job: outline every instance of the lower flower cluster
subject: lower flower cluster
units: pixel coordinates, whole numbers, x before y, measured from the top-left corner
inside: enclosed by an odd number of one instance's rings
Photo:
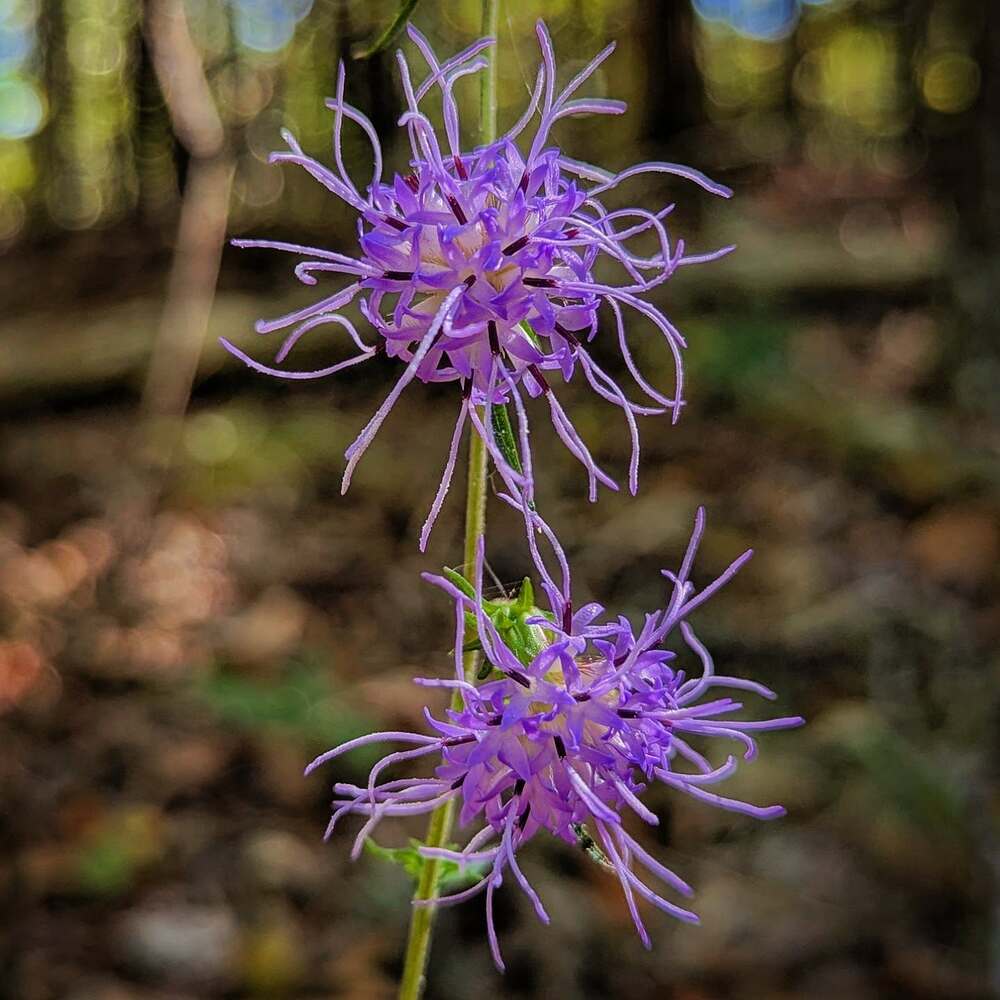
[[[714,697],[715,688],[776,698],[766,686],[750,680],[716,674],[713,661],[688,621],[690,614],[727,583],[751,553],[747,553],[700,591],[688,580],[704,525],[704,511],[699,511],[691,541],[677,573],[664,572],[672,587],[665,609],[646,615],[638,635],[625,617],[601,622],[605,608],[592,603],[573,613],[568,577],[561,588],[545,587],[551,610],[526,616],[537,649],[510,643],[485,609],[482,591],[482,546],[471,586],[460,586],[453,576],[426,578],[449,594],[455,605],[455,678],[417,680],[420,684],[458,689],[462,703],[439,720],[424,710],[432,733],[378,732],[342,744],[313,760],[306,772],[361,745],[388,740],[413,746],[387,754],[372,769],[365,787],[338,782],[327,837],[344,815],[364,816],[351,856],[356,858],[383,817],[425,814],[456,798],[462,827],[479,826],[461,850],[421,847],[423,856],[486,867],[486,874],[468,889],[436,900],[417,900],[415,905],[453,905],[485,892],[489,945],[498,968],[504,968],[493,920],[493,897],[509,870],[543,922],[549,921],[543,902],[517,862],[519,848],[542,830],[582,847],[618,878],[638,934],[647,947],[651,944],[638,909],[637,896],[681,920],[697,923],[696,913],[663,897],[647,883],[654,878],[686,897],[691,887],[656,859],[625,828],[622,817],[627,810],[653,826],[659,821],[640,797],[654,782],[713,805],[762,820],[784,815],[782,806],[756,806],[711,790],[737,769],[737,754],[727,754],[721,764],[712,763],[706,744],[718,740],[735,743],[746,761],[758,752],[752,733],[801,726],[799,716],[750,721],[732,717],[744,706],[729,693]],[[491,673],[480,685],[471,684],[463,673],[462,650],[473,627]],[[391,766],[433,754],[439,759],[430,776],[379,780]],[[677,638],[701,663],[701,673],[689,677],[677,664]]]

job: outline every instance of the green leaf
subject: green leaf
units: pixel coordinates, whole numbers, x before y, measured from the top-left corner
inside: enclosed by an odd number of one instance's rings
[[[491,407],[491,419],[495,440],[500,451],[507,463],[518,473],[522,473],[522,466],[507,406],[502,404],[497,404]]]
[[[521,329],[536,348],[541,349],[541,343],[537,334],[527,320],[522,320],[519,325]]]
[[[517,597],[515,601],[514,606],[520,613],[525,614],[535,609],[534,591],[529,577],[525,577],[523,581]]]
[[[352,53],[355,59],[366,59],[388,47],[395,39],[403,29],[415,10],[418,0],[402,0],[398,11],[393,19],[381,35],[377,37],[375,41],[368,46],[358,46]]]
[[[527,619],[540,617],[552,620],[552,614],[544,612],[535,605],[535,595],[530,579],[525,577],[516,598],[482,599],[481,606],[506,645],[519,660],[527,665],[549,644],[550,639],[542,625],[528,624]],[[467,609],[464,614],[466,634],[462,649],[464,653],[481,649],[476,615]],[[458,571],[445,567],[443,572],[447,579],[471,599],[475,599],[474,589],[467,579]],[[484,681],[493,670],[488,663],[483,663],[476,678]]]
[[[469,598],[475,600],[475,592],[471,583],[459,572],[448,567],[444,567],[443,570],[444,577]]]
[[[392,864],[400,866],[415,880],[419,878],[424,859],[417,852],[420,843],[411,839],[410,845],[404,848],[390,848],[382,847],[370,838],[365,841],[365,849],[375,856]]]
[[[378,858],[403,868],[416,882],[419,878],[424,865],[429,861],[419,854],[420,847],[424,846],[421,841],[411,838],[407,847],[399,848],[385,848],[368,838],[365,842],[365,849]],[[486,865],[480,863],[463,865],[450,860],[438,860],[438,887],[443,890],[454,890],[479,880],[485,872]],[[458,844],[448,844],[448,849],[457,850]]]

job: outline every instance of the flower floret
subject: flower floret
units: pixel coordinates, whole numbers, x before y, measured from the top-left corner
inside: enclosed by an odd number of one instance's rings
[[[460,825],[482,824],[461,850],[421,847],[424,857],[489,865],[487,874],[473,887],[437,900],[416,900],[414,906],[458,903],[486,891],[489,945],[497,965],[504,968],[492,916],[493,895],[509,869],[543,921],[549,921],[544,906],[517,863],[517,851],[540,830],[585,848],[617,876],[641,940],[651,943],[637,906],[637,896],[683,921],[698,922],[695,913],[657,893],[643,879],[652,876],[686,896],[692,892],[685,882],[649,854],[623,824],[625,811],[654,826],[659,818],[642,802],[642,794],[653,782],[719,807],[762,820],[784,815],[782,806],[758,806],[725,796],[711,789],[736,771],[737,755],[727,754],[722,764],[711,764],[705,743],[737,741],[747,761],[757,754],[753,733],[802,725],[802,718],[790,716],[751,722],[732,717],[744,706],[732,696],[711,697],[714,688],[745,691],[773,700],[774,692],[754,681],[715,674],[713,660],[695,633],[687,617],[732,577],[745,557],[699,591],[688,578],[705,521],[701,510],[681,569],[668,575],[672,587],[665,609],[647,615],[638,635],[625,617],[600,623],[604,609],[594,603],[575,613],[562,592],[550,590],[551,611],[524,619],[534,623],[547,642],[526,664],[507,644],[482,595],[482,546],[471,585],[456,582],[455,576],[425,576],[453,600],[456,612],[455,677],[420,679],[420,684],[458,690],[461,700],[441,718],[425,712],[432,734],[380,733],[349,742],[316,758],[309,770],[357,746],[383,739],[416,745],[389,754],[373,767],[366,787],[339,784],[328,835],[342,816],[353,814],[367,818],[354,842],[354,857],[383,817],[428,813],[450,799],[458,800]],[[478,644],[493,671],[491,678],[476,686],[463,676],[462,652],[467,616],[474,621]],[[389,766],[432,754],[438,761],[427,778],[377,780]],[[701,675],[687,677],[670,646],[675,636],[702,663]]]
[[[462,147],[454,88],[459,79],[482,70],[491,39],[483,39],[441,63],[425,37],[411,25],[409,33],[427,65],[428,75],[417,85],[403,52],[396,54],[407,107],[398,124],[407,131],[411,155],[408,173],[384,180],[381,146],[371,120],[344,100],[345,70],[341,63],[333,100],[335,170],[307,155],[289,132],[282,132],[288,149],[272,154],[271,161],[298,165],[357,212],[358,245],[354,254],[267,240],[234,240],[236,247],[277,249],[301,257],[294,274],[308,286],[323,278],[340,278],[343,286],[313,304],[256,325],[259,333],[286,332],[274,366],[264,365],[225,339],[224,346],[256,371],[283,378],[310,379],[333,374],[382,354],[406,366],[391,392],[347,451],[342,488],[347,490],[356,466],[405,387],[412,381],[460,383],[462,399],[441,483],[421,539],[422,547],[449,487],[461,431],[477,406],[521,404],[521,394],[546,397],[555,433],[587,470],[589,499],[596,499],[599,484],[617,490],[617,482],[599,467],[550,385],[553,375],[570,382],[578,368],[596,394],[623,411],[630,437],[629,489],[637,490],[639,446],[637,418],[670,412],[676,421],[682,408],[684,337],[647,296],[683,266],[713,260],[733,248],[693,255],[669,233],[666,221],[674,205],[651,211],[641,208],[607,209],[601,197],[637,175],[659,173],[688,180],[715,196],[730,197],[730,190],[688,167],[662,162],[642,163],[617,173],[571,159],[551,142],[551,130],[560,120],[577,115],[624,113],[623,102],[574,96],[615,48],[610,44],[557,93],[554,50],[544,22],[537,23],[537,35],[542,56],[532,96],[523,116],[499,140],[465,151]],[[664,338],[676,368],[673,391],[665,393],[653,387],[639,371],[629,345],[623,311],[627,309],[649,323]],[[304,334],[330,323],[344,328],[358,353],[317,370],[295,371],[280,367]],[[625,366],[646,400],[636,403],[594,359],[587,345],[598,335],[600,307],[608,306]],[[360,126],[372,148],[373,168],[370,184],[362,192],[344,167],[342,134],[345,119]],[[355,303],[376,336],[366,344],[340,311]],[[439,138],[423,106],[434,89],[440,93],[445,135]],[[497,458],[497,446],[490,422],[471,420]],[[620,274],[619,282],[594,276],[599,260],[609,261]],[[651,237],[656,251],[646,257],[635,250],[634,239]],[[535,130],[525,153],[517,142],[534,122]],[[529,474],[523,488],[533,490]]]

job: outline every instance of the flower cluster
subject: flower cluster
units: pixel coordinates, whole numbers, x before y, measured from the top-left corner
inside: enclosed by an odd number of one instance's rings
[[[631,435],[630,491],[637,490],[639,443],[636,417],[670,411],[676,421],[682,407],[682,334],[646,296],[682,266],[712,260],[733,249],[689,255],[682,239],[672,240],[665,223],[673,204],[654,212],[641,208],[607,209],[601,197],[636,175],[660,173],[686,179],[713,194],[727,198],[732,192],[693,169],[666,162],[645,162],[616,173],[570,159],[549,141],[553,126],[570,116],[623,113],[623,102],[574,96],[615,48],[609,44],[557,93],[555,56],[548,32],[541,21],[536,29],[542,57],[531,98],[522,116],[501,139],[470,151],[462,150],[454,89],[458,80],[482,69],[491,39],[482,39],[441,63],[424,36],[411,26],[408,33],[427,63],[428,74],[417,84],[401,51],[397,57],[407,107],[398,124],[406,130],[411,150],[410,173],[384,180],[381,146],[371,121],[344,100],[344,68],[340,67],[335,98],[327,102],[334,113],[334,171],[305,154],[291,134],[283,133],[289,150],[272,154],[271,161],[297,164],[358,213],[358,247],[355,255],[271,240],[235,240],[235,246],[270,248],[302,256],[294,272],[305,285],[316,285],[319,275],[343,276],[347,283],[311,305],[257,325],[258,332],[287,331],[276,358],[280,366],[304,333],[332,323],[346,331],[359,353],[322,369],[301,372],[263,365],[226,340],[224,346],[256,371],[283,378],[310,379],[332,374],[383,353],[406,364],[399,380],[348,450],[342,489],[347,490],[355,467],[407,385],[414,380],[459,382],[462,399],[441,482],[421,539],[422,548],[449,487],[464,426],[470,419],[496,456],[498,450],[492,425],[477,418],[475,407],[545,395],[556,434],[587,470],[590,500],[596,499],[598,483],[617,490],[617,483],[599,467],[549,385],[553,374],[569,381],[579,367],[593,391],[622,410]],[[655,389],[638,370],[626,335],[625,308],[641,316],[663,335],[677,373],[671,394]],[[586,346],[598,334],[600,305],[609,308],[624,364],[647,401],[637,404],[594,359]],[[345,119],[360,126],[372,146],[373,170],[370,184],[361,192],[345,168],[342,136]],[[354,301],[379,339],[367,345],[342,310]],[[445,142],[440,143],[423,104],[434,89],[440,94]],[[610,261],[622,276],[618,284],[594,275],[600,257]],[[653,241],[654,252],[646,257],[635,250],[637,238]],[[517,142],[535,124],[526,152]]]
[[[227,340],[223,346],[258,372],[292,380],[322,378],[385,354],[403,366],[396,383],[347,451],[342,488],[410,382],[457,382],[462,397],[440,482],[419,539],[422,550],[447,496],[466,424],[482,439],[503,484],[498,496],[520,512],[548,611],[536,609],[529,583],[514,602],[485,601],[483,593],[484,540],[480,539],[470,581],[453,572],[424,576],[454,602],[454,677],[417,682],[451,690],[452,704],[442,718],[425,711],[430,732],[376,732],[344,743],[313,760],[306,773],[355,748],[383,741],[403,744],[374,765],[364,786],[338,781],[327,837],[345,815],[364,818],[351,854],[357,858],[382,818],[429,814],[454,801],[468,837],[461,849],[444,846],[450,819],[418,853],[426,860],[485,870],[476,883],[443,899],[422,887],[414,906],[449,905],[485,893],[489,943],[496,965],[504,968],[493,920],[493,897],[509,871],[545,923],[548,914],[517,860],[522,846],[541,830],[579,847],[617,877],[641,940],[650,943],[637,906],[640,898],[687,922],[698,917],[649,884],[654,880],[687,897],[691,887],[650,854],[623,824],[628,811],[650,825],[659,822],[642,795],[652,784],[761,820],[783,815],[783,807],[750,805],[714,790],[737,769],[739,753],[712,751],[715,744],[735,744],[746,761],[757,753],[753,733],[801,725],[799,716],[747,721],[734,691],[774,699],[773,691],[754,681],[720,674],[690,624],[690,616],[735,575],[749,551],[700,591],[690,579],[704,525],[702,510],[678,571],[664,573],[670,585],[666,607],[646,615],[638,630],[625,616],[608,618],[597,603],[574,609],[569,564],[557,538],[536,510],[526,397],[545,397],[554,431],[587,472],[589,498],[618,485],[597,463],[551,387],[581,374],[594,393],[621,410],[630,435],[629,490],[638,490],[638,417],[669,413],[676,422],[683,406],[683,336],[650,298],[682,266],[713,261],[733,248],[691,255],[665,222],[673,209],[609,208],[605,197],[633,177],[658,173],[683,179],[716,196],[732,193],[694,169],[667,162],[645,162],[615,173],[568,158],[550,139],[557,122],[578,115],[622,114],[623,102],[580,96],[581,89],[615,49],[608,45],[558,91],[553,45],[543,22],[537,23],[541,60],[529,101],[520,119],[500,138],[470,150],[462,147],[455,89],[460,80],[484,69],[493,39],[484,38],[442,62],[416,28],[408,30],[427,67],[417,80],[402,52],[396,53],[407,108],[398,121],[409,139],[409,171],[385,179],[380,142],[370,119],[346,101],[343,64],[329,106],[334,114],[332,169],[307,155],[289,132],[283,133],[288,148],[270,159],[298,165],[357,213],[357,247],[350,253],[271,240],[235,240],[235,246],[273,249],[299,256],[294,274],[309,287],[332,278],[339,284],[313,304],[255,326],[259,333],[283,332],[274,367],[261,363]],[[295,371],[283,366],[303,335],[330,324],[344,331],[358,353],[317,370]],[[662,335],[673,362],[674,384],[668,392],[654,387],[640,371],[630,345],[626,315]],[[362,190],[345,168],[344,122],[358,126],[370,142],[374,171]],[[589,345],[609,328],[640,403],[595,361]],[[436,765],[425,777],[390,777],[389,768],[433,755]],[[485,672],[472,684],[463,658],[471,643],[482,650]],[[426,107],[430,95],[439,97],[444,136],[438,137]],[[376,338],[367,343],[344,310],[356,307]],[[425,935],[406,974],[416,983],[428,943]],[[702,667],[690,677],[678,662],[682,646]],[[558,564],[553,575],[539,548],[547,541]]]
[[[665,898],[647,884],[650,875],[685,896],[691,887],[657,860],[623,826],[624,807],[649,824],[659,821],[639,796],[652,783],[755,818],[770,819],[785,813],[781,806],[758,807],[710,790],[736,770],[737,758],[729,753],[721,764],[712,763],[704,750],[706,741],[736,741],[747,761],[756,754],[753,732],[800,726],[798,716],[752,721],[731,718],[743,705],[731,696],[711,697],[714,688],[746,691],[772,700],[774,692],[754,681],[716,674],[711,656],[695,635],[688,616],[730,580],[751,553],[745,553],[712,583],[697,591],[689,578],[705,521],[701,510],[679,571],[665,574],[672,586],[666,608],[647,615],[638,635],[625,617],[602,623],[604,608],[592,603],[574,612],[567,577],[562,588],[546,585],[551,611],[525,619],[538,640],[536,649],[510,644],[483,608],[481,544],[472,586],[457,586],[454,577],[426,576],[453,599],[455,607],[455,678],[448,680],[421,679],[418,683],[458,689],[462,705],[441,719],[426,715],[435,735],[401,732],[376,733],[350,741],[316,758],[306,772],[356,747],[384,740],[416,745],[387,755],[372,768],[366,787],[339,782],[327,836],[344,815],[367,817],[353,844],[355,858],[382,818],[428,813],[450,799],[458,799],[460,824],[482,823],[461,850],[423,847],[424,856],[487,866],[486,874],[472,887],[435,901],[417,900],[416,905],[453,905],[485,891],[489,945],[498,968],[503,968],[493,917],[493,896],[508,869],[545,923],[545,907],[516,860],[519,849],[540,830],[585,847],[617,876],[640,937],[648,948],[650,941],[637,907],[637,896],[683,921],[698,922],[695,913]],[[476,687],[463,674],[462,650],[469,621],[473,622],[492,676]],[[432,776],[379,780],[389,766],[432,754],[440,756]],[[675,635],[701,662],[701,675],[689,677],[676,664]]]

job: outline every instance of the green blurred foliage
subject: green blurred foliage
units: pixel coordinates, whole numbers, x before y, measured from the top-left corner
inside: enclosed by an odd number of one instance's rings
[[[162,820],[158,811],[152,807],[136,806],[114,811],[100,818],[83,836],[75,848],[73,864],[74,880],[77,888],[86,894],[101,897],[116,897],[132,888],[138,876],[158,859],[162,851]]]
[[[544,12],[559,44],[571,46],[569,67],[613,33],[627,51],[643,44],[642,33],[659,30],[671,46],[674,32],[684,32],[702,77],[701,91],[672,92],[671,116],[706,117],[726,136],[722,156],[735,162],[777,163],[799,148],[819,168],[854,163],[892,177],[910,171],[927,138],[946,132],[973,108],[980,94],[982,73],[977,49],[982,37],[982,16],[969,3],[941,0],[912,5],[853,0],[806,6],[796,30],[768,39],[745,37],[727,25],[694,17],[686,5],[648,26],[641,0],[612,5],[602,0],[547,2],[541,12],[529,4],[510,4],[501,25],[501,120],[519,110],[535,56],[532,34],[533,17]],[[183,161],[173,143],[167,107],[153,79],[148,53],[139,42],[143,12],[139,0],[73,0],[67,3],[6,0],[0,7],[0,43],[14,55],[0,61],[0,246],[31,234],[32,228],[100,229],[136,213],[147,222],[169,222],[183,186]],[[308,153],[326,152],[331,117],[322,104],[334,86],[336,61],[372,41],[391,23],[399,5],[317,0],[311,4],[270,4],[267,16],[243,0],[210,0],[186,5],[190,26],[238,162],[231,211],[236,227],[263,227],[286,220],[313,230],[344,220],[321,191],[292,173],[269,169],[265,160],[284,124],[296,131]],[[353,66],[350,87],[369,90],[358,102],[383,126],[395,119],[397,99],[389,75],[393,61],[383,52],[365,69]],[[467,38],[477,30],[479,0],[412,12],[434,42]],[[658,86],[642,58],[615,62],[612,89],[638,105]],[[348,131],[345,152],[351,168],[367,171],[368,154],[358,135]],[[642,121],[616,123],[613,142],[626,146],[643,142]],[[601,130],[584,121],[567,128],[584,147],[601,146]],[[457,88],[464,112],[474,113],[474,87]],[[602,71],[595,84],[609,92],[612,82]]]
[[[305,743],[327,746],[337,745],[377,728],[369,718],[347,704],[338,694],[329,679],[329,669],[318,662],[290,662],[275,678],[257,679],[220,667],[197,681],[194,694],[222,722],[253,733],[270,730],[298,739]],[[351,758],[356,769],[369,768],[379,757],[377,749],[359,748]]]

